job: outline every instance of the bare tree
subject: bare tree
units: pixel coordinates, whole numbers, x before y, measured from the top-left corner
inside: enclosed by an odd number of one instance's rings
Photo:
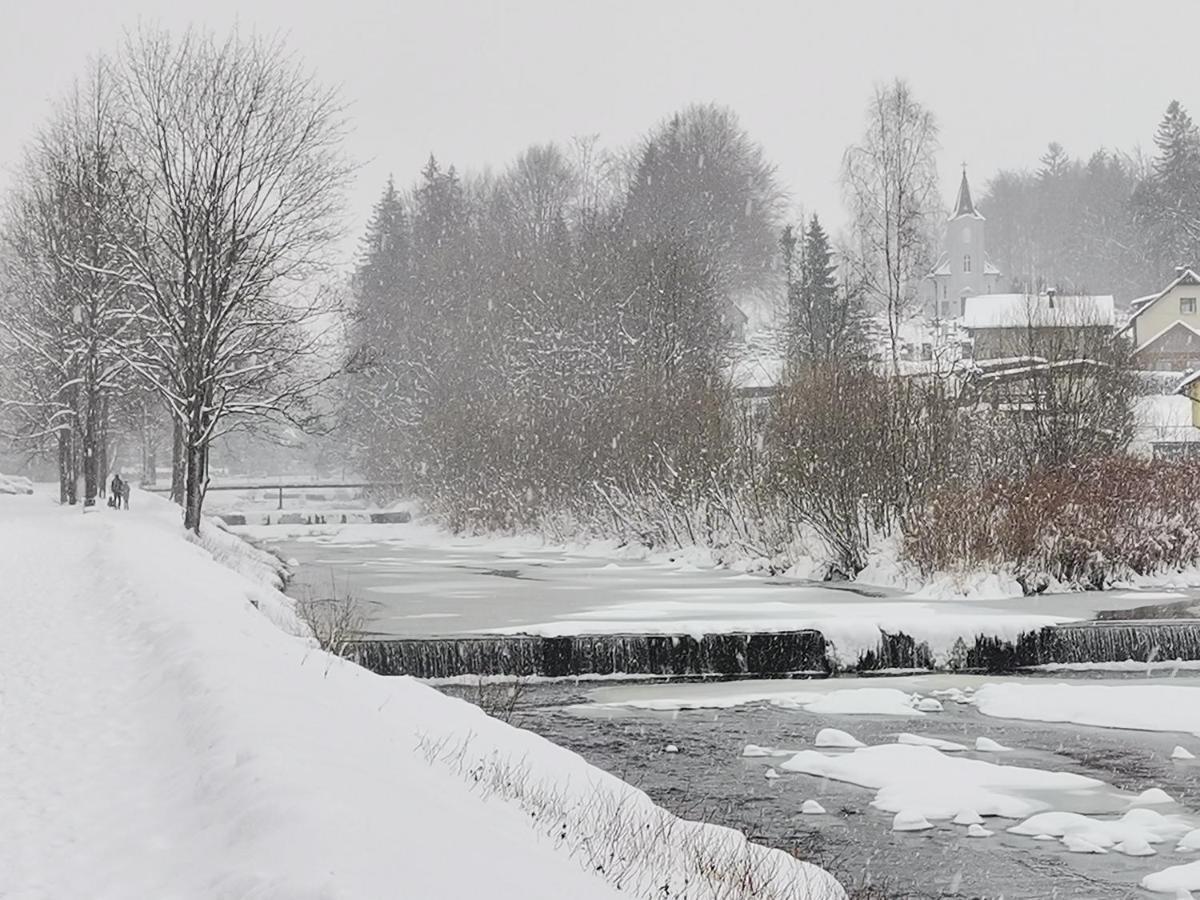
[[[128,218],[137,224],[137,235],[123,243],[125,274],[139,301],[145,337],[130,362],[163,398],[175,422],[177,467],[181,474],[185,526],[198,531],[208,474],[208,450],[213,439],[238,418],[304,423],[312,390],[329,376],[321,363],[323,317],[330,309],[328,293],[310,287],[329,263],[328,251],[338,234],[343,189],[351,169],[339,151],[345,124],[337,94],[322,87],[278,45],[234,35],[223,41],[194,31],[177,40],[162,32],[144,32],[129,40],[121,72],[126,146],[139,180],[129,196]]]
[[[913,96],[906,82],[898,79],[888,86],[878,86],[868,108],[868,126],[861,142],[847,149],[843,162],[842,186],[851,211],[858,261],[864,286],[886,309],[893,370],[899,372],[899,333],[901,322],[915,300],[919,285],[931,258],[932,230],[940,205],[935,156],[938,146],[938,130],[934,117]]]
[[[1024,360],[1020,365],[995,367],[976,374],[967,387],[983,418],[981,434],[992,447],[985,449],[985,474],[1012,472],[1019,474],[1046,467],[1067,466],[1085,458],[1116,453],[1126,448],[1133,434],[1133,403],[1137,388],[1128,341],[1113,335],[1112,315],[1088,296],[1056,297],[1052,294],[1027,296],[997,328],[976,330],[976,347],[987,346],[989,357]]]
[[[58,436],[60,495],[65,502],[76,502],[77,476],[83,474],[85,504],[91,505],[102,490],[107,461],[110,401],[128,372],[126,360],[131,330],[127,291],[114,270],[115,247],[112,238],[124,227],[116,213],[132,181],[120,149],[112,75],[106,62],[96,63],[86,83],[74,89],[27,152],[19,187],[7,211],[6,234],[10,294],[1,319],[14,364],[24,371],[10,382],[18,390],[5,398],[9,407],[20,411],[22,437],[36,441],[53,431]]]

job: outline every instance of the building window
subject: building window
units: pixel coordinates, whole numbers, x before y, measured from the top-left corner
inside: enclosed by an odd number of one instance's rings
[[[963,262],[963,273],[971,273],[972,269],[972,265],[971,256],[968,254],[964,255]]]
[[[1179,461],[1194,461],[1200,458],[1200,442],[1188,441],[1158,441],[1152,443],[1152,452],[1154,460]]]
[[[1180,300],[1180,314],[1191,315],[1196,313],[1196,304],[1197,302],[1195,297],[1182,297]]]

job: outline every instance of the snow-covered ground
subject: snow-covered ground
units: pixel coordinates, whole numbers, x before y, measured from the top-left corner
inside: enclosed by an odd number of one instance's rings
[[[59,507],[44,495],[0,497],[0,636],[0,895],[17,898],[107,897],[420,898],[592,898],[642,895],[666,881],[679,897],[727,896],[719,879],[736,879],[752,869],[771,883],[763,896],[835,898],[843,894],[827,875],[782,853],[748,844],[740,833],[682,822],[653,805],[645,795],[537,736],[514,729],[408,679],[382,679],[317,649],[276,587],[274,562],[212,527],[200,543],[184,540],[175,509],[160,499],[135,494],[131,513]]]

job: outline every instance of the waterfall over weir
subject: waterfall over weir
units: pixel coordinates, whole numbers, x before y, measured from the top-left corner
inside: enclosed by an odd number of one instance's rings
[[[496,675],[562,677],[597,675],[677,677],[822,677],[844,672],[868,673],[895,670],[1011,672],[1043,664],[1173,660],[1200,660],[1200,619],[1091,622],[1056,626],[1022,634],[1014,642],[982,635],[960,642],[947,660],[935,659],[928,646],[903,633],[881,633],[878,646],[854,660],[838,659],[819,630],[701,635],[607,634],[548,637],[525,635],[480,635],[453,637],[365,640],[349,645],[347,655],[362,666],[382,675],[409,675],[421,678],[443,678],[464,675]]]
[[[383,675],[409,675],[422,678],[445,678],[464,674],[563,677],[584,675],[719,676],[745,676],[828,675],[824,636],[814,630],[773,633],[708,634],[698,638],[686,635],[586,635],[559,637],[513,636],[475,636],[363,641],[350,645],[346,655],[366,668]]]

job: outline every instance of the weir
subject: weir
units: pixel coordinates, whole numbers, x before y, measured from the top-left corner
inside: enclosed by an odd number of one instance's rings
[[[365,640],[348,645],[346,655],[366,668],[383,675],[409,675],[421,678],[443,678],[461,675],[497,675],[562,677],[596,675],[621,675],[671,677],[824,676],[829,674],[825,640],[818,630],[804,630],[791,632],[711,634],[701,636],[648,634],[585,635],[558,637],[481,635],[419,639]]]
[[[903,633],[881,634],[878,646],[854,660],[842,659],[818,630],[694,635],[632,634],[605,634],[546,637],[530,635],[470,635],[447,637],[364,640],[349,644],[345,655],[380,675],[408,675],[420,678],[447,678],[461,675],[566,677],[593,676],[714,677],[718,678],[825,677],[842,673],[878,673],[897,670],[1005,673],[1053,663],[1081,664],[1133,661],[1200,660],[1200,620],[1101,621],[1054,626],[1022,634],[1014,642],[982,635],[959,643],[948,659],[936,660],[928,646]]]

